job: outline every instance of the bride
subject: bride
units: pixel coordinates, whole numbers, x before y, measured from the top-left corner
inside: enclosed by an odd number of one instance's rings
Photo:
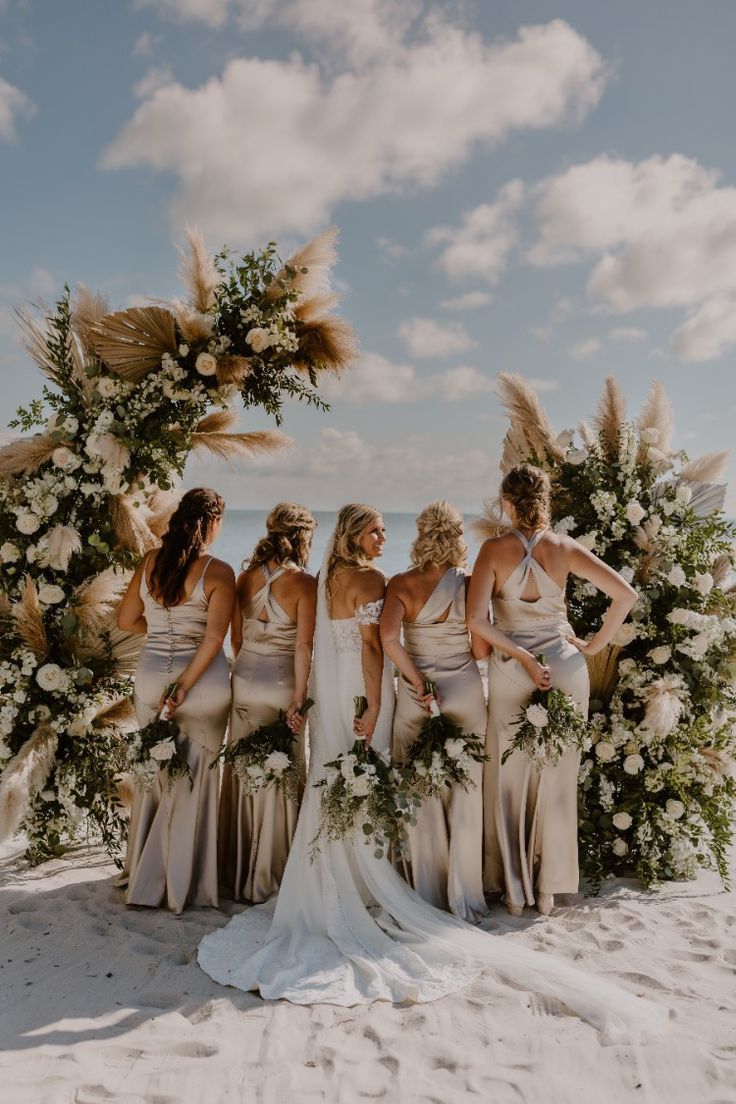
[[[659,1029],[661,1011],[598,977],[587,975],[562,961],[484,932],[427,904],[409,888],[387,859],[376,859],[373,848],[353,839],[324,841],[312,864],[307,850],[319,827],[319,798],[312,784],[325,776],[323,764],[349,749],[357,733],[388,756],[394,700],[392,672],[380,649],[378,623],[386,582],[371,563],[381,554],[386,535],[381,515],[370,506],[347,505],[340,512],[320,570],[314,659],[309,691],[316,703],[310,714],[311,754],[307,786],[278,899],[245,910],[201,941],[198,954],[200,967],[217,982],[244,990],[258,990],[265,999],[285,999],[298,1004],[330,1003],[347,1007],[377,1000],[427,1002],[457,991],[488,968],[512,985],[551,997],[598,1028],[609,1040],[624,1041]],[[369,708],[359,721],[353,719],[353,696],[365,694]]]

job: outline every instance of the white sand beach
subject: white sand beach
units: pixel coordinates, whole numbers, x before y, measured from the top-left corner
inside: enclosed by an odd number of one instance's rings
[[[562,956],[672,1010],[671,1030],[659,1041],[631,1046],[603,1046],[594,1030],[550,1002],[502,985],[488,974],[458,995],[420,1006],[299,1007],[220,987],[197,968],[196,949],[202,934],[227,921],[229,911],[189,910],[179,917],[162,911],[126,909],[113,882],[115,870],[101,850],[84,849],[30,871],[23,862],[18,841],[0,851],[0,1049],[0,1096],[5,1104],[168,1104],[204,1101],[380,1101],[432,1104],[481,1100],[490,1104],[622,1104],[629,1101],[676,1104],[730,1104],[736,1097],[736,919],[733,894],[723,892],[714,874],[647,893],[632,882],[608,882],[600,898],[584,900],[546,920],[531,912],[516,920],[496,906],[489,926],[501,937]]]

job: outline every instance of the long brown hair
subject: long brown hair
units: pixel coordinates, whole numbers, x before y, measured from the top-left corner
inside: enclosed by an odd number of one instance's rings
[[[266,520],[266,535],[257,544],[249,560],[243,565],[250,569],[262,565],[272,559],[280,565],[290,561],[303,568],[307,566],[311,544],[311,536],[317,524],[311,512],[299,504],[288,502],[282,502],[273,507]]]
[[[186,577],[189,567],[202,553],[206,545],[211,524],[222,517],[225,507],[224,499],[215,491],[205,488],[194,488],[185,493],[170,520],[168,529],[164,536],[150,576],[149,589],[167,607],[176,606],[184,595]]]

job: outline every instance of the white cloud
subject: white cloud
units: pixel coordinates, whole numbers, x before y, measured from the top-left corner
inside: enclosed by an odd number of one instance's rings
[[[173,74],[169,66],[160,66],[151,68],[133,87],[133,92],[136,98],[141,99],[145,99],[150,96],[159,89],[173,82]]]
[[[639,343],[647,338],[647,331],[637,327],[617,327],[609,330],[609,336],[611,340],[625,343]]]
[[[457,297],[446,299],[441,302],[440,306],[446,310],[461,311],[475,309],[488,304],[492,301],[492,297],[489,293],[481,291],[472,291]]]
[[[680,359],[692,362],[702,362],[718,358],[726,348],[736,343],[736,298],[727,296],[717,296],[706,302],[679,327],[672,337],[672,349]]]
[[[408,252],[407,247],[396,242],[385,236],[381,236],[376,239],[376,244],[382,255],[385,259],[391,262],[396,262],[405,256]]]
[[[453,280],[477,277],[492,285],[496,284],[505,268],[510,250],[518,238],[513,216],[523,201],[525,188],[522,180],[513,180],[503,187],[494,203],[483,204],[464,214],[459,227],[437,227],[429,231],[426,237],[427,244],[444,246],[436,264]]]
[[[414,317],[401,323],[399,333],[412,356],[420,358],[443,357],[462,353],[477,345],[460,323],[439,323],[428,317]]]
[[[468,366],[456,366],[440,374],[437,378],[436,382],[444,398],[449,401],[462,401],[477,395],[495,393],[495,378],[484,373],[474,367]]]
[[[410,364],[397,364],[376,353],[365,353],[352,368],[339,379],[327,377],[321,387],[326,397],[331,401],[336,400],[358,405],[368,402],[376,402],[392,404],[409,401],[421,397],[417,385],[415,369]]]
[[[545,378],[539,378],[533,377],[526,380],[533,388],[539,392],[548,393],[559,389],[560,381],[555,379]]]
[[[476,146],[493,147],[514,131],[552,126],[591,110],[601,96],[605,78],[601,56],[563,20],[521,29],[516,39],[486,44],[479,35],[434,20],[427,21],[422,39],[404,45],[362,69],[328,77],[296,54],[287,61],[236,58],[217,76],[192,90],[175,83],[159,89],[143,102],[104,153],[101,164],[112,169],[144,166],[179,179],[171,213],[177,223],[194,222],[212,235],[240,243],[265,234],[310,231],[326,220],[334,204],[436,183],[449,168],[466,160]],[[209,19],[215,20],[227,5],[208,3]],[[204,11],[206,5],[187,0],[193,11]],[[254,105],[265,103],[268,110],[254,110]]]
[[[143,58],[147,58],[152,55],[155,45],[159,42],[159,37],[151,35],[149,32],[143,32],[137,39],[133,47],[132,53],[134,57]]]
[[[581,340],[570,346],[569,351],[570,355],[576,360],[581,361],[590,359],[600,351],[601,347],[601,341],[595,338],[590,338]]]
[[[221,28],[225,23],[230,13],[231,7],[231,0],[136,0],[136,8],[154,8],[161,14],[185,21],[197,21],[213,28]]]
[[[16,136],[16,122],[20,119],[28,119],[34,114],[36,109],[34,103],[23,91],[0,76],[0,140],[13,141]]]

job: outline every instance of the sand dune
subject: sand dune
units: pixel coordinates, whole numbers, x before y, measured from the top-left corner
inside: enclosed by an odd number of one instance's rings
[[[18,846],[5,848],[0,866],[0,1098],[7,1104],[167,1104],[177,1102],[369,1101],[576,1104],[667,1101],[671,1104],[731,1104],[736,1098],[736,913],[733,894],[723,893],[714,874],[648,894],[631,882],[608,882],[604,894],[543,919],[531,913],[514,920],[497,906],[488,926],[504,938],[550,950],[672,1009],[671,1032],[658,1042],[630,1047],[602,1046],[595,1031],[548,1001],[503,986],[487,975],[461,993],[430,1005],[302,1008],[219,987],[196,967],[196,948],[201,935],[228,919],[228,911],[189,910],[180,918],[164,912],[126,909],[113,883],[114,869],[100,850],[83,849],[32,871],[23,866]]]

